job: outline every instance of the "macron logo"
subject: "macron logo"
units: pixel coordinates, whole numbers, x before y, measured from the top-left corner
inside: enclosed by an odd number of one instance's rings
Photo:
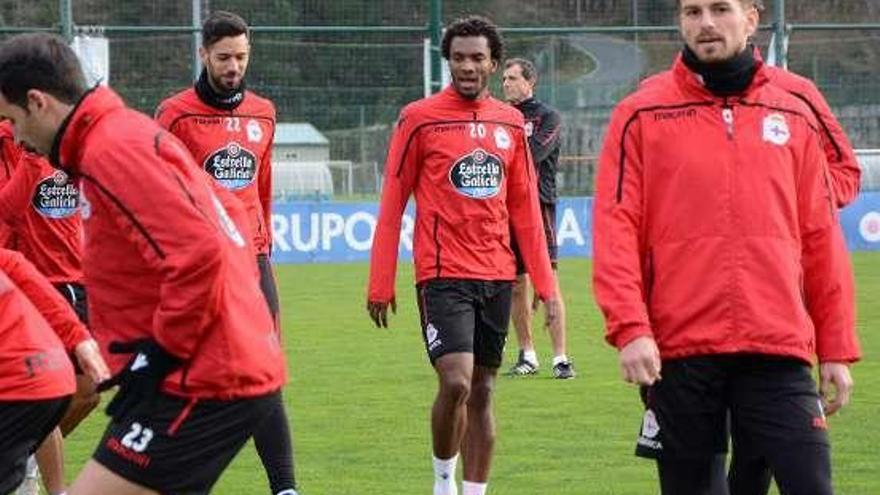
[[[149,366],[149,362],[147,357],[144,353],[139,353],[136,357],[133,363],[130,368],[131,371],[136,371]]]

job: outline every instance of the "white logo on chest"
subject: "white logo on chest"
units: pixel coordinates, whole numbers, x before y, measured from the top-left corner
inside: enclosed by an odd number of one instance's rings
[[[778,113],[773,113],[765,117],[763,121],[763,140],[781,146],[786,144],[791,137],[789,127],[784,116]]]

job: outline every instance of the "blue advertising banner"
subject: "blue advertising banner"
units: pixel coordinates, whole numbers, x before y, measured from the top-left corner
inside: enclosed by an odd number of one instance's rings
[[[368,261],[377,220],[378,203],[295,202],[275,204],[272,216],[274,239],[273,262],[278,263],[308,263]],[[560,198],[557,207],[557,239],[560,257],[589,257],[592,253],[592,211],[593,199],[589,197]],[[841,221],[848,245],[851,250],[880,250],[880,193],[863,193],[855,202],[841,212]],[[402,220],[400,247],[400,260],[410,260],[412,256],[412,240],[414,207],[410,204]]]
[[[880,192],[861,193],[858,199],[841,211],[840,220],[848,246],[851,251],[874,250],[880,250]]]

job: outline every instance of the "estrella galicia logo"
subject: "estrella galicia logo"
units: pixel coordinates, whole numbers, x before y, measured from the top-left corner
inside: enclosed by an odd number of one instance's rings
[[[489,153],[482,149],[478,148],[458,159],[451,168],[449,174],[449,180],[458,192],[468,197],[476,199],[487,199],[495,196],[500,192],[503,175],[503,166],[501,160],[496,156]]]
[[[79,193],[76,185],[72,183],[66,173],[56,170],[52,175],[41,180],[36,186],[32,199],[32,204],[35,210],[42,215],[54,219],[62,219],[76,214],[79,207]]]
[[[227,145],[211,154],[204,163],[205,170],[226,189],[233,190],[241,189],[252,183],[255,177],[257,164],[255,156],[248,150],[232,140]]]

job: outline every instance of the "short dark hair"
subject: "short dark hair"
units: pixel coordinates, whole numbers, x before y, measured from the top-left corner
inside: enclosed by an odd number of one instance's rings
[[[759,12],[763,12],[765,8],[763,0],[739,0],[741,4],[742,4],[744,8],[755,7]],[[681,0],[677,0],[677,4],[680,9],[681,6]]]
[[[6,100],[23,108],[27,108],[27,91],[34,89],[44,92],[67,104],[76,104],[86,91],[86,82],[77,56],[61,37],[47,33],[30,33],[17,35],[0,44],[0,91]]]
[[[505,61],[505,68],[509,68],[513,66],[519,66],[521,69],[521,73],[524,79],[535,85],[537,84],[537,72],[533,63],[527,59],[521,58],[510,58]]]
[[[222,38],[239,36],[243,34],[250,38],[250,33],[249,26],[242,17],[234,13],[226,11],[219,10],[211,13],[202,26],[202,43],[205,48],[208,48]]]
[[[445,30],[441,46],[443,59],[449,60],[450,56],[450,48],[453,37],[486,37],[490,50],[491,59],[499,61],[503,58],[503,47],[504,43],[497,26],[490,20],[484,16],[471,15],[457,20],[451,23]]]

